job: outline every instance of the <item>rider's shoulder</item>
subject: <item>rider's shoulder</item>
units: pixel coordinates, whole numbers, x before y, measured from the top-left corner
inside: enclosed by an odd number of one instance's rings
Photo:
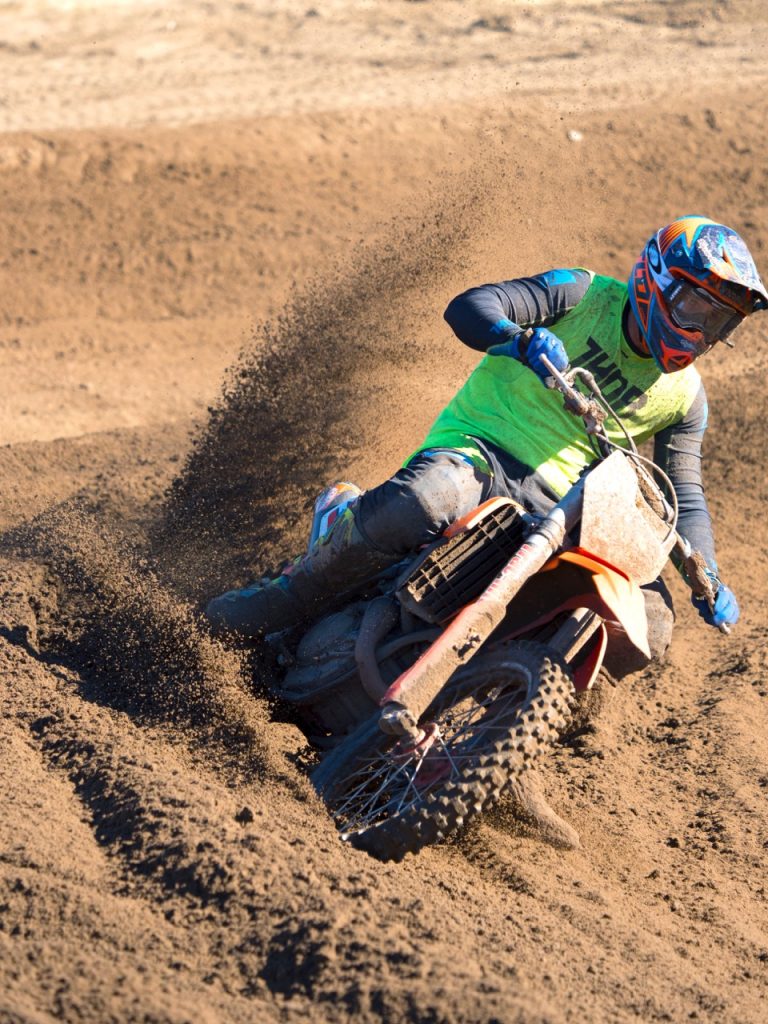
[[[696,401],[706,400],[703,383],[698,368],[691,364],[675,373],[665,374],[660,378],[666,386],[667,392],[676,399],[677,412],[679,416],[687,416]]]
[[[591,282],[595,276],[595,272],[583,267],[561,267],[548,270],[536,276],[541,280],[550,285],[558,286],[575,284],[583,282],[586,276]]]

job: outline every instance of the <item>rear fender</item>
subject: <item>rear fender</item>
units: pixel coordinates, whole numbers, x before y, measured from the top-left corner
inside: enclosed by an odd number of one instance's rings
[[[510,604],[505,622],[513,626],[508,636],[516,636],[546,623],[562,612],[585,606],[596,612],[605,621],[619,625],[636,648],[649,658],[648,629],[644,598],[641,590],[627,575],[604,560],[580,548],[573,548],[554,557],[534,576],[528,581]]]

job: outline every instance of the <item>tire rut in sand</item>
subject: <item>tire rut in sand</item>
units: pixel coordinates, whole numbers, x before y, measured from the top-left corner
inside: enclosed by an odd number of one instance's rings
[[[242,780],[269,775],[286,783],[298,793],[309,792],[273,746],[267,707],[252,693],[248,660],[240,653],[214,641],[189,607],[160,585],[143,558],[75,503],[56,507],[13,535],[17,553],[43,561],[58,590],[58,608],[48,610],[41,623],[37,623],[34,594],[25,604],[23,583],[17,607],[25,622],[14,627],[36,637],[40,632],[40,658],[49,663],[60,662],[77,673],[79,695],[91,703],[126,712],[139,724],[168,723],[190,746],[207,748],[211,764]]]
[[[17,595],[16,615],[3,615],[0,661],[5,676],[15,682],[6,707],[16,730],[35,746],[45,766],[82,803],[81,819],[91,827],[95,842],[107,857],[108,871],[90,880],[98,887],[100,900],[127,896],[178,909],[183,905],[188,924],[195,922],[213,968],[222,975],[235,974],[250,1000],[282,988],[279,965],[291,946],[302,947],[327,931],[336,899],[308,862],[305,844],[295,837],[311,827],[316,839],[326,826],[329,844],[334,845],[333,827],[321,812],[316,821],[314,808],[297,801],[284,835],[274,830],[274,786],[267,788],[251,772],[252,785],[210,772],[206,757],[196,756],[181,743],[170,744],[160,731],[136,713],[136,708],[118,709],[114,700],[103,704],[95,699],[95,685],[34,649],[27,639],[31,625],[25,604],[25,584],[39,583],[39,572],[26,564],[5,570],[6,591]],[[303,991],[309,991],[322,973],[327,957],[314,958],[306,952],[306,964],[294,982]],[[13,914],[23,915],[36,890],[18,882],[21,902],[14,900]],[[292,940],[287,929],[298,907],[313,911]]]
[[[66,775],[89,814],[96,839],[121,866],[123,889],[155,899],[170,894],[191,897],[202,906],[215,905],[221,909],[243,891],[235,853],[243,844],[257,857],[259,852],[250,839],[246,841],[236,819],[237,807],[234,796],[229,796],[230,814],[222,813],[223,793],[206,781],[200,770],[192,772],[170,747],[150,735],[151,743],[126,721],[115,723],[107,712],[100,711],[83,721],[48,713],[30,724],[47,765]]]

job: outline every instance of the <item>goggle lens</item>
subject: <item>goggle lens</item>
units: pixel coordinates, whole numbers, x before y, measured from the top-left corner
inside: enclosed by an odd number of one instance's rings
[[[694,343],[701,352],[708,350],[716,342],[725,338],[741,323],[743,316],[737,311],[713,298],[710,293],[685,281],[676,281],[666,290],[665,297],[670,316],[676,326],[683,330],[700,332],[703,336],[701,343]]]

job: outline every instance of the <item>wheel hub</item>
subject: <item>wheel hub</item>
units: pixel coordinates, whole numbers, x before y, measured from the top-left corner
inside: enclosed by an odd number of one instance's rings
[[[416,762],[411,781],[412,785],[420,791],[449,776],[451,771],[451,762],[441,741],[442,737],[437,723],[430,723],[425,729],[419,730],[420,736],[415,740],[409,737],[398,742],[391,750],[390,757],[395,764],[406,764]]]

